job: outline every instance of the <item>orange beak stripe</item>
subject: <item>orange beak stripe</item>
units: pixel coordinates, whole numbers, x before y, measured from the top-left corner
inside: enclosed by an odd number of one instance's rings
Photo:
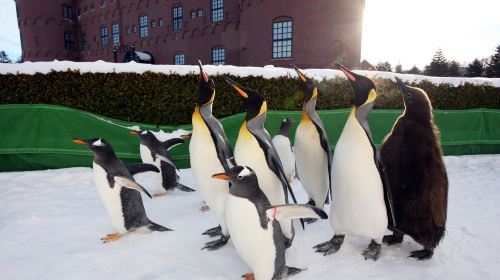
[[[294,68],[302,82],[306,82],[306,78],[297,67],[293,64],[290,65]]]
[[[230,178],[231,177],[223,173],[219,173],[221,174],[216,174],[212,175],[212,178],[226,180]]]
[[[242,97],[247,98],[248,98],[248,94],[246,93],[241,89],[237,86],[233,84],[232,87],[233,85],[233,87]]]
[[[191,138],[191,135],[189,134],[185,135],[181,135],[180,138],[187,139]]]
[[[130,134],[136,135],[140,134],[136,131],[130,131]]]
[[[77,144],[85,145],[86,143],[86,142],[80,139],[73,139],[72,141]]]

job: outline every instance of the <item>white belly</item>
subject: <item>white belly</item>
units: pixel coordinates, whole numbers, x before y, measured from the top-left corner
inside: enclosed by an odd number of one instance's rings
[[[158,192],[159,191],[164,190],[162,183],[162,180],[161,165],[160,161],[157,157],[155,161],[151,154],[151,152],[149,148],[144,145],[140,144],[140,154],[142,162],[155,165],[159,170],[160,172],[158,173],[154,172],[150,172],[151,175],[147,175],[150,176],[154,176],[155,186]]]
[[[327,155],[321,146],[319,134],[311,121],[305,123],[301,122],[297,128],[295,140],[295,148],[298,177],[299,177],[302,185],[309,197],[313,199],[318,207],[322,208],[324,204],[329,188],[328,159]]]
[[[241,166],[248,166],[253,169],[257,176],[260,189],[262,190],[272,205],[279,205],[285,203],[285,196],[283,191],[283,187],[280,180],[268,166],[264,153],[253,135],[248,135],[247,132],[240,132],[235,146],[234,153],[236,163]],[[283,233],[288,239],[293,239],[294,236],[292,220],[287,220],[280,223]]]
[[[252,270],[257,280],[264,279],[271,279],[274,273],[274,263],[276,256],[276,249],[273,238],[273,233],[272,224],[268,222],[268,228],[264,230],[261,226],[259,217],[255,205],[247,199],[241,198],[229,194],[227,201],[227,222],[232,241],[239,255]]]
[[[348,234],[372,238],[380,243],[387,227],[387,217],[384,199],[382,182],[374,161],[374,153],[369,141],[363,129],[355,118],[353,114],[351,114],[338,141],[333,158],[332,171],[333,202],[330,214],[330,221],[334,230],[335,234]]]
[[[118,232],[123,233],[127,231],[124,224],[124,215],[123,217],[121,198],[120,196],[121,186],[115,184],[114,188],[110,188],[105,171],[102,167],[95,163],[93,163],[93,171],[95,183],[97,189],[101,199],[106,208],[106,209],[114,227],[115,227]]]
[[[275,135],[272,140],[278,154],[280,158],[286,176],[288,180],[291,184],[295,175],[295,157],[293,152],[291,149],[290,140],[286,137],[282,135]]]
[[[222,228],[222,232],[227,236],[227,228],[225,218],[226,200],[229,190],[229,186],[227,181],[212,178],[212,175],[224,172],[224,169],[217,156],[216,150],[208,128],[203,124],[193,122],[193,129],[189,148],[190,154],[190,162],[197,188],[201,193],[205,201],[208,205],[215,213]]]

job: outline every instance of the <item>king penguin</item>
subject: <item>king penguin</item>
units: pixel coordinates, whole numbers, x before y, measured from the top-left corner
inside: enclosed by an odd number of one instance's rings
[[[288,191],[296,204],[296,200],[294,194],[288,182],[279,157],[268,132],[264,127],[264,123],[266,118],[267,104],[262,95],[255,91],[244,88],[229,78],[225,78],[226,82],[232,86],[240,96],[244,98],[246,110],[246,117],[240,129],[235,146],[234,153],[235,160],[238,165],[251,166],[259,179],[259,185],[262,190],[270,202],[274,205],[288,203]],[[284,220],[280,224],[285,237],[285,244],[287,248],[291,246],[295,233],[291,220]]]
[[[382,241],[388,222],[384,193],[383,175],[381,171],[379,154],[373,142],[372,136],[368,122],[368,116],[375,103],[377,96],[375,85],[369,78],[354,73],[342,65],[336,64],[347,77],[353,87],[354,95],[354,105],[349,116],[335,148],[332,164],[332,204],[330,212],[330,222],[335,234],[331,240],[315,246],[316,252],[320,252],[326,255],[336,252],[343,243],[345,235],[350,235],[371,238],[371,244],[362,252],[365,259],[377,260],[380,255]],[[390,193],[389,189],[384,189]],[[387,203],[391,203],[390,198]]]
[[[287,180],[291,186],[295,176],[295,158],[294,154],[289,137],[289,129],[294,124],[294,120],[290,118],[285,118],[282,122],[279,130],[276,135],[271,139],[275,147],[281,161],[283,165],[283,169],[285,173]]]
[[[220,226],[208,230],[203,233],[212,237],[214,236],[221,235],[220,239],[206,243],[203,249],[213,250],[217,249],[226,244],[229,239],[229,233],[227,229],[225,208],[226,200],[229,190],[229,185],[227,181],[216,180],[211,177],[213,174],[228,171],[235,165],[232,150],[220,122],[212,115],[212,108],[215,97],[215,86],[213,80],[209,78],[203,70],[201,62],[199,62],[200,73],[199,90],[199,95],[192,118],[192,134],[189,148],[190,158],[190,163],[197,187],[200,191],[209,207],[215,212]]]
[[[435,248],[444,236],[447,211],[448,179],[441,151],[439,131],[433,121],[431,104],[425,92],[421,89],[407,86],[396,78],[401,90],[405,107],[404,113],[398,119],[394,125],[391,132],[384,140],[381,149],[381,155],[392,192],[395,215],[398,222],[397,227],[390,223],[389,228],[393,231],[393,235],[386,236],[383,241],[389,245],[401,243],[405,234],[411,237],[425,248],[421,250],[413,251],[410,256],[421,260],[431,258]]]
[[[331,190],[331,169],[332,155],[327,135],[322,122],[315,110],[318,93],[317,88],[313,80],[306,77],[294,64],[292,66],[299,76],[304,94],[304,100],[301,120],[297,128],[295,136],[295,148],[298,176],[304,188],[310,199],[309,204],[315,205],[321,208],[324,206],[329,190]]]
[[[146,215],[145,209],[139,191],[143,192],[151,198],[149,192],[136,182],[132,176],[137,173],[149,171],[160,172],[154,165],[146,164],[135,164],[127,166],[118,158],[110,144],[105,140],[101,138],[93,138],[88,140],[74,139],[73,142],[84,146],[92,150],[94,154],[93,167],[93,173],[96,187],[110,217],[113,225],[118,233],[109,234],[101,240],[105,243],[117,240],[123,236],[126,232],[131,232],[144,227],[154,231],[170,231],[172,230],[150,221]]]
[[[227,201],[227,207],[226,211],[228,228],[237,252],[251,269],[253,273],[244,274],[245,279],[282,279],[298,273],[301,269],[286,266],[284,241],[279,222],[299,218],[317,218],[326,219],[327,215],[323,210],[309,205],[290,204],[273,206],[269,201],[259,186],[257,175],[250,167],[242,166],[236,166],[231,169],[229,173],[214,174],[213,178],[229,180],[231,185]]]
[[[179,177],[176,171],[178,170],[171,158],[168,152],[171,148],[184,143],[184,139],[190,137],[187,135],[182,135],[182,136],[169,139],[163,142],[157,139],[155,135],[150,131],[144,130],[146,131],[132,131],[129,133],[140,136],[140,155],[143,163],[153,164],[161,171],[155,174],[155,180],[158,188],[164,188],[164,192],[153,194],[153,196],[162,196],[166,194],[166,192],[175,188],[185,192],[193,192],[194,190],[184,185],[179,183]]]

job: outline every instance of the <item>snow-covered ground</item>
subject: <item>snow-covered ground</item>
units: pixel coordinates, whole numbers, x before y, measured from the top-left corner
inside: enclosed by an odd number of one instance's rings
[[[203,203],[199,192],[191,193],[174,192],[152,200],[143,196],[150,219],[175,230],[171,232],[134,233],[109,244],[102,244],[99,238],[114,231],[103,205],[94,186],[90,168],[70,168],[66,169],[26,172],[0,173],[0,274],[2,279],[236,279],[249,270],[236,253],[232,243],[213,252],[199,250],[210,238],[200,235],[205,229],[217,225],[213,213],[197,211]],[[325,257],[313,251],[313,246],[330,238],[333,233],[327,220],[306,226],[305,232],[295,222],[297,233],[293,246],[286,253],[288,265],[307,269],[291,279],[500,279],[500,218],[500,155],[482,155],[478,156],[448,156],[446,160],[450,182],[447,234],[430,261],[418,261],[408,258],[409,251],[421,248],[407,236],[402,244],[392,247],[383,246],[381,258],[376,262],[365,261],[360,254],[370,240],[348,237],[340,251],[333,255]],[[181,182],[192,187],[194,181],[190,169],[181,170]],[[152,189],[152,181],[148,174],[140,174],[137,178],[147,189]],[[306,201],[299,182],[295,180],[294,187],[300,200]]]
[[[133,62],[127,63],[113,63],[101,61],[89,62],[53,61],[51,62],[29,62],[0,65],[0,74],[30,74],[41,73],[45,74],[54,71],[66,71],[70,70],[75,71],[96,73],[123,72],[143,73],[147,71],[151,72],[169,74],[187,75],[200,72],[197,65],[159,65],[141,64]],[[389,72],[356,70],[355,72],[359,74],[374,78],[378,77],[395,81],[395,77],[398,77],[405,82],[414,82],[429,81],[435,84],[449,84],[456,87],[465,83],[469,83],[479,85],[490,85],[496,87],[500,87],[500,78],[486,78],[440,77],[434,77],[410,74],[401,74]],[[223,75],[233,75],[241,77],[254,76],[260,76],[268,79],[282,77],[297,77],[296,71],[290,68],[275,67],[271,65],[260,67],[244,67],[228,65],[205,65],[204,70],[207,74],[212,76]],[[332,69],[304,69],[304,74],[317,80],[328,79],[338,77],[346,79],[345,75],[341,71]]]

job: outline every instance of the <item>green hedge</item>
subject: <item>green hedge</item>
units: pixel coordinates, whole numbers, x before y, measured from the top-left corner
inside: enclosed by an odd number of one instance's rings
[[[87,111],[126,121],[156,124],[169,124],[173,125],[190,123],[191,114],[197,95],[198,75],[170,75],[147,72],[143,74],[131,73],[82,73],[74,71],[32,75],[20,74],[0,75],[0,104],[55,104]],[[436,85],[429,82],[422,82],[414,85],[422,88],[427,91],[435,109],[500,108],[500,88],[467,84],[457,87],[446,84]],[[258,90],[265,95],[270,109],[293,111],[301,109],[302,94],[298,80],[291,77],[268,79],[260,77],[248,77],[242,78],[229,76],[244,86]],[[336,78],[322,81],[317,85],[320,93],[317,105],[318,110],[326,110],[350,107],[352,95],[350,85],[346,79]],[[217,117],[229,116],[243,111],[241,98],[223,81],[223,76],[215,76],[217,95],[213,111]],[[402,108],[402,101],[397,85],[389,79],[375,79],[379,95],[376,107],[386,109]]]

